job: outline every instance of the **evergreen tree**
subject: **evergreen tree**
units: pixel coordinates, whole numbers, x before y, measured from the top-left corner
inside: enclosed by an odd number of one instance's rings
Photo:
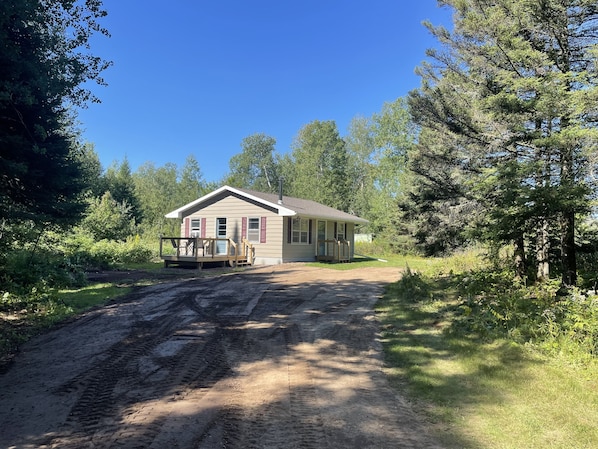
[[[104,192],[108,191],[116,202],[120,204],[126,204],[130,209],[131,214],[137,225],[143,220],[143,213],[140,202],[135,189],[135,182],[127,157],[119,164],[115,162],[107,169],[103,177]]]
[[[88,100],[96,100],[84,86],[85,81],[92,80],[102,83],[100,74],[109,64],[88,53],[89,38],[95,33],[108,34],[96,22],[105,15],[99,0],[88,1],[83,4],[53,0],[3,0],[0,4],[0,220],[12,223],[19,220],[29,220],[37,224],[68,224],[77,220],[85,208],[85,203],[81,194],[86,188],[81,162],[76,153],[76,145],[72,114],[68,108],[69,104],[83,106]]]
[[[478,1],[440,1],[454,9],[454,32],[430,26],[431,31],[445,46],[445,52],[428,52],[436,63],[422,66],[422,88],[410,94],[410,105],[419,125],[428,130],[451,156],[451,173],[458,183],[454,198],[470,198],[488,213],[479,223],[482,233],[496,243],[511,241],[515,244],[520,260],[525,260],[524,245],[537,247],[536,260],[544,264],[551,235],[559,235],[562,281],[569,286],[576,281],[574,232],[576,214],[585,213],[589,205],[589,194],[587,156],[595,151],[597,138],[595,125],[596,71],[596,47],[598,36],[598,7],[593,0],[545,0],[538,2],[523,0]],[[418,145],[419,160],[433,160],[435,150]],[[428,181],[433,179],[420,169],[420,176]],[[542,267],[539,274],[544,275],[548,272]]]
[[[178,184],[179,195],[178,195],[181,205],[186,204],[199,198],[208,192],[205,184],[200,166],[197,160],[193,155],[189,155],[186,159],[185,164],[181,170],[180,176],[180,180]]]

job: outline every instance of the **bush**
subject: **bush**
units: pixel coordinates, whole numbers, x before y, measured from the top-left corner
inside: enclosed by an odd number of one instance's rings
[[[130,238],[124,242],[108,240],[95,241],[91,236],[79,233],[70,237],[65,244],[65,251],[68,256],[69,260],[87,270],[94,269],[107,269],[112,268],[120,264],[149,262],[153,256],[152,250],[142,243],[139,237]]]
[[[392,286],[393,293],[412,302],[418,302],[426,300],[430,297],[430,280],[421,274],[413,271],[407,266],[405,271],[402,275],[400,280]]]
[[[22,293],[29,290],[33,287],[40,287],[46,285],[58,288],[85,285],[85,277],[83,271],[60,253],[52,253],[43,249],[38,249],[37,251],[29,250],[12,251],[7,256],[4,262],[2,279],[3,291]]]
[[[126,242],[119,242],[104,240],[95,243],[90,249],[90,254],[94,260],[98,261],[102,266],[107,268],[120,264],[149,262],[152,257],[152,251],[140,243],[138,238],[130,239]]]
[[[513,273],[506,270],[482,270],[461,276],[459,286],[461,300],[457,308],[455,318],[450,327],[450,332],[474,334],[484,339],[507,338],[519,343],[532,343],[545,350],[571,354],[578,358],[598,356],[598,297],[594,293],[584,294],[576,288],[565,292],[557,279],[528,286],[514,280]]]

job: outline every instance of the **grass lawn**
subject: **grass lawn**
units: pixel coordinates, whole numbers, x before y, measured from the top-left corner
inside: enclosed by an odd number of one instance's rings
[[[568,359],[543,355],[531,345],[523,345],[505,340],[481,341],[471,337],[446,332],[456,300],[449,277],[423,278],[406,288],[400,282],[389,287],[384,298],[379,302],[377,310],[382,323],[387,372],[391,381],[397,388],[407,392],[418,410],[429,418],[441,442],[452,448],[500,449],[541,448],[598,448],[598,363],[574,364]]]

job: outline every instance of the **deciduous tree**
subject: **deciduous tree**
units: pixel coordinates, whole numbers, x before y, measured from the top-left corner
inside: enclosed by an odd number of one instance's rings
[[[242,152],[235,155],[229,161],[230,173],[226,182],[233,186],[252,189],[259,191],[272,193],[276,192],[278,188],[279,170],[279,161],[275,151],[276,140],[273,138],[262,133],[257,133],[244,138],[241,144]]]
[[[298,133],[293,142],[291,156],[293,163],[292,175],[286,184],[288,184],[293,195],[313,200],[344,211],[348,211],[350,206],[349,195],[348,157],[345,142],[341,137],[334,121],[320,121],[316,120],[304,126]]]

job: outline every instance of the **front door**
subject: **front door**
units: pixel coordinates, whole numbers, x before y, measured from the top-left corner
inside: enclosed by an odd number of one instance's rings
[[[227,235],[227,218],[216,218],[216,237],[219,239],[226,239]],[[226,254],[227,242],[222,240],[217,240],[216,247],[216,254]]]
[[[326,254],[326,243],[324,243],[324,240],[326,240],[326,221],[323,221],[319,220],[317,226],[318,251],[318,256],[325,256]]]

